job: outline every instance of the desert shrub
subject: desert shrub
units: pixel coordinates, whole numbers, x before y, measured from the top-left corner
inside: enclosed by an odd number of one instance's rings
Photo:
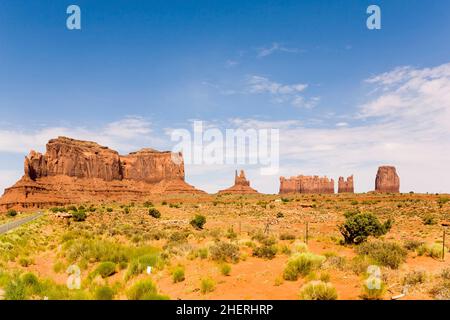
[[[403,284],[406,285],[415,285],[423,283],[426,281],[426,272],[424,271],[412,271],[405,275],[405,276],[403,279]]]
[[[113,212],[113,208],[108,207],[107,209],[106,207],[106,211],[109,213]]]
[[[306,284],[301,288],[300,297],[303,300],[337,300],[337,292],[335,288],[329,283],[322,281],[311,281]]]
[[[440,281],[436,284],[434,285],[430,291],[430,293],[435,299],[440,300],[450,300],[450,281],[448,280],[443,280],[445,281]]]
[[[239,261],[240,252],[239,251],[239,247],[236,245],[229,243],[223,242],[219,242],[212,246],[211,246],[209,250],[211,259],[215,261],[226,262],[230,262],[235,263]]]
[[[307,252],[308,253],[303,253],[297,254],[291,257],[288,261],[283,273],[283,278],[286,280],[294,281],[298,279],[299,275],[304,276],[308,274],[312,271],[319,268],[325,260],[326,258],[323,256]]]
[[[295,240],[296,236],[295,238],[295,235],[287,233],[282,233],[281,235],[280,233],[280,237],[279,235],[280,240]]]
[[[367,242],[360,245],[356,248],[356,252],[360,255],[365,255],[372,259],[376,264],[389,267],[393,269],[397,269],[401,263],[405,262],[407,256],[407,252],[405,248],[396,243],[388,242],[375,241],[373,242]]]
[[[201,230],[199,229],[203,229],[203,227],[206,222],[206,217],[202,215],[197,214],[190,222],[191,225],[195,228]]]
[[[123,208],[123,213],[125,214],[129,214],[130,212],[130,207],[126,206]]]
[[[406,240],[403,245],[405,249],[409,250],[410,251],[415,251],[421,246],[425,243],[424,242],[417,240]]]
[[[62,261],[58,261],[54,263],[53,267],[53,271],[56,273],[60,273],[64,271],[65,269],[65,265]]]
[[[158,294],[157,288],[155,284],[150,280],[142,280],[136,282],[127,292],[127,298],[130,300],[168,300],[168,297]]]
[[[8,282],[5,289],[5,300],[23,300],[28,299],[34,295],[39,295],[42,290],[42,286],[40,282],[36,276],[32,273],[26,273],[20,276],[16,274],[11,277]]]
[[[442,244],[436,243],[433,244],[423,244],[417,248],[417,252],[419,256],[426,255],[436,259],[442,258],[444,249],[446,253],[448,251],[447,247],[443,248]]]
[[[72,216],[73,220],[78,222],[85,221],[87,216],[84,210],[80,211],[74,211],[72,212]]]
[[[437,201],[438,204],[440,208],[442,208],[444,204],[445,204],[450,201],[450,198],[448,197],[440,197]]]
[[[276,256],[278,249],[276,245],[263,245],[253,249],[253,251],[252,255],[260,258],[271,259],[272,259]]]
[[[301,253],[306,252],[308,251],[308,247],[306,243],[299,241],[295,241],[292,246],[292,251],[295,253]]]
[[[207,277],[201,279],[200,288],[201,293],[205,294],[214,291],[216,286],[216,282],[211,278]]]
[[[446,280],[450,280],[450,268],[446,268],[442,270],[440,276],[442,279]]]
[[[116,272],[116,264],[112,262],[108,261],[107,262],[103,262],[99,264],[95,270],[95,273],[100,275],[102,278],[106,278],[112,275]]]
[[[33,264],[33,260],[29,258],[25,257],[23,257],[19,259],[19,264],[23,267],[27,267]]]
[[[95,289],[94,296],[96,300],[113,300],[114,296],[114,290],[107,286],[102,286]]]
[[[78,209],[76,206],[72,205],[71,205],[67,207],[67,211],[71,211],[75,212],[79,210]]]
[[[366,280],[363,284],[363,292],[361,296],[364,300],[379,300],[383,299],[386,289],[385,285],[380,279],[379,284],[380,285],[373,285],[373,282],[372,284]]]
[[[430,214],[428,214],[424,216],[422,220],[425,226],[426,225],[433,225],[437,224],[436,218],[432,215]]]
[[[149,208],[149,215],[155,218],[159,218],[161,217],[161,213],[155,208]]]
[[[366,241],[369,236],[379,237],[387,233],[390,229],[392,225],[392,220],[387,220],[383,225],[376,216],[370,213],[362,213],[349,216],[343,224],[339,226],[339,230],[344,237],[345,243],[350,244],[358,244]]]
[[[237,234],[234,230],[233,227],[229,227],[231,228],[228,228],[226,235],[225,234],[226,238],[227,238],[232,240],[237,238]]]
[[[148,208],[153,207],[153,203],[150,201],[145,201],[143,205],[144,207]]]
[[[278,212],[276,216],[278,218],[283,218],[284,216],[285,215],[281,212]]]
[[[229,276],[229,275],[231,271],[231,267],[230,265],[226,263],[222,263],[221,265],[220,263],[220,270],[221,274],[225,276]]]
[[[182,266],[176,266],[172,271],[172,279],[174,283],[176,283],[181,282],[185,280],[185,268]]]
[[[9,217],[13,217],[17,215],[17,211],[13,209],[10,209],[8,210],[6,215]]]
[[[356,200],[352,200],[350,204],[353,205],[358,205],[359,202]]]

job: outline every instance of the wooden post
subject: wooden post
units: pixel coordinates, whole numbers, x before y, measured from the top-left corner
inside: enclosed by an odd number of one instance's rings
[[[442,254],[442,260],[445,261],[445,227],[443,230],[443,244],[442,251],[443,249]]]
[[[308,236],[309,231],[309,227],[308,222],[306,222],[305,231],[305,244],[308,244],[308,238],[309,234]]]

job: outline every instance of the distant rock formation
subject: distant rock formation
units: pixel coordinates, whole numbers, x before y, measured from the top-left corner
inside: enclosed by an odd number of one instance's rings
[[[243,170],[241,170],[239,176],[236,169],[235,174],[235,182],[233,186],[227,189],[221,190],[217,193],[222,194],[228,194],[226,193],[233,194],[257,194],[258,192],[254,189],[250,187],[250,182],[246,179],[245,174]]]
[[[302,193],[313,194],[317,193],[332,194],[334,193],[334,180],[326,177],[312,176],[307,176],[299,175],[299,176],[287,178],[283,177],[280,177],[280,187],[279,194],[294,193]]]
[[[375,182],[375,191],[380,192],[399,193],[400,185],[400,180],[398,175],[394,166],[380,166],[378,169]]]
[[[339,177],[338,184],[338,193],[354,193],[354,184],[353,175],[352,175],[345,180],[344,177]]]
[[[161,152],[151,149],[145,149],[122,156],[117,152],[94,142],[76,140],[64,137],[59,137],[48,142],[45,155],[31,151],[24,161],[24,176],[13,186],[6,189],[4,194],[0,199],[0,209],[17,208],[35,208],[81,202],[111,200],[124,201],[141,199],[150,194],[159,193],[204,193],[184,182],[185,172],[181,154],[174,155],[181,160],[179,164],[172,161],[172,152]]]

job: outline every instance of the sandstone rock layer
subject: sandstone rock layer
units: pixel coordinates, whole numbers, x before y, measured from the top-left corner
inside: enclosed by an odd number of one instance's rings
[[[399,193],[400,185],[400,180],[398,175],[394,166],[380,166],[378,169],[375,181],[375,192],[392,193]]]
[[[330,194],[334,193],[334,180],[326,177],[312,176],[307,176],[299,175],[299,176],[287,178],[283,177],[280,177],[280,187],[279,194],[294,193],[304,193],[308,194],[323,193]]]
[[[62,137],[48,141],[45,155],[32,150],[25,159],[24,166],[24,176],[14,185],[6,190],[0,201],[0,209],[19,208],[17,209],[37,208],[89,201],[126,201],[133,200],[138,201],[152,194],[204,193],[185,182],[184,165],[181,154],[173,154],[169,152],[162,152],[151,149],[145,149],[122,156],[117,152],[94,142],[83,141]],[[181,160],[173,162],[173,158]]]
[[[353,175],[352,175],[345,180],[344,177],[339,177],[338,184],[338,193],[354,193],[354,186]]]
[[[233,186],[229,188],[222,190],[221,190],[217,193],[222,194],[258,194],[258,192],[254,189],[250,187],[250,182],[246,179],[245,174],[243,170],[241,170],[239,176],[236,169],[235,176],[235,182]]]

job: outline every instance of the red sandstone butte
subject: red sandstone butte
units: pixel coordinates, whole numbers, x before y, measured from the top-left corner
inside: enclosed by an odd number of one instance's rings
[[[353,175],[352,175],[345,180],[344,177],[339,177],[338,184],[338,193],[354,193],[354,182]]]
[[[279,194],[296,193],[317,194],[315,193],[334,194],[334,180],[326,177],[312,176],[307,176],[299,175],[299,176],[287,178],[283,177],[280,177],[280,187]]]
[[[375,182],[375,191],[385,193],[399,193],[400,185],[400,180],[398,175],[394,166],[380,166],[378,169]]]
[[[243,170],[241,170],[239,176],[237,173],[237,169],[235,172],[235,182],[233,186],[227,189],[221,190],[217,193],[222,194],[258,194],[258,192],[254,189],[250,187],[250,182],[246,179],[245,174]]]
[[[169,152],[162,152],[151,149],[145,149],[122,156],[118,152],[93,142],[77,140],[65,137],[50,140],[47,144],[45,155],[31,150],[24,162],[24,176],[15,184],[11,187],[6,189],[4,194],[0,199],[0,209],[19,208],[19,209],[38,208],[84,202],[113,201],[138,201],[151,194],[174,193],[204,193],[185,182],[184,164],[181,154],[173,154]],[[182,161],[173,162],[174,157]]]

